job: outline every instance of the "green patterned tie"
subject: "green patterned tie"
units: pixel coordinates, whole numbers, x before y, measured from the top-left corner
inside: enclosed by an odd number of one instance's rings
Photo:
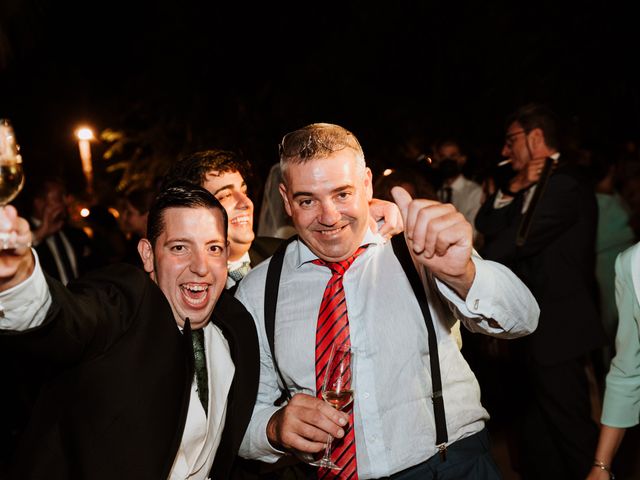
[[[196,377],[198,395],[206,414],[208,410],[208,380],[204,342],[204,333],[202,328],[191,331],[193,346],[195,371]]]
[[[240,281],[249,271],[251,269],[249,261],[246,261],[241,264],[241,266],[236,269],[232,270],[228,272],[229,277],[233,279],[236,283]]]

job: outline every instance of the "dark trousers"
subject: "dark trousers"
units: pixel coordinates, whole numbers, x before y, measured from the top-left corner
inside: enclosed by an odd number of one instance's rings
[[[571,360],[558,365],[544,366],[536,363],[530,359],[527,366],[527,374],[528,385],[521,398],[524,409],[524,416],[520,431],[520,470],[524,480],[584,479],[590,469],[597,442],[598,428],[592,418],[588,382],[585,369],[586,358]]]
[[[489,437],[486,428],[480,432],[448,446],[446,459],[443,463],[438,453],[424,462],[395,474],[384,480],[498,480],[502,478],[497,467],[490,454],[489,447]],[[263,480],[316,480],[318,468],[302,463],[297,463],[268,473],[263,470],[260,474],[257,470],[253,475],[247,475],[247,470],[243,476],[236,475],[231,477],[237,480],[250,480],[256,478]],[[292,457],[285,457],[285,464],[288,458],[290,462]]]
[[[446,461],[442,460],[441,456],[437,454],[420,464],[390,476],[390,480],[498,480],[502,478],[499,471],[490,454],[489,437],[486,428],[476,434],[458,441],[447,447]]]

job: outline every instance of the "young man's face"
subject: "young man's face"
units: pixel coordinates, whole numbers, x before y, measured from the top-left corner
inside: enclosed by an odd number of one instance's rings
[[[285,184],[281,184],[280,189],[287,213],[291,216],[295,227],[300,237],[317,256],[326,261],[338,261],[346,259],[354,253],[361,244],[369,224],[369,202],[372,197],[371,171],[367,168],[363,171],[357,167],[355,152],[346,148],[322,159],[312,160],[305,163],[288,165],[285,174]]]
[[[207,174],[205,182],[202,186],[215,196],[228,213],[228,238],[230,246],[229,260],[237,260],[248,251],[255,237],[253,229],[253,204],[247,195],[247,186],[240,172],[224,172],[212,171]]]
[[[183,326],[188,317],[193,330],[205,326],[226,283],[227,273],[227,257],[228,251],[224,234],[224,220],[220,210],[201,207],[191,208],[181,208],[165,209],[163,216],[164,229],[152,247],[147,239],[141,239],[138,247],[145,269],[167,297],[178,325]]]

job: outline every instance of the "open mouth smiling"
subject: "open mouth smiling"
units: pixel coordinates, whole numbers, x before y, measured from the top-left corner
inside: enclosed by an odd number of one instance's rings
[[[236,225],[240,225],[249,224],[251,221],[251,216],[247,215],[243,215],[233,218],[230,222],[231,224]]]
[[[191,306],[196,307],[203,305],[207,301],[208,295],[208,291],[209,285],[201,283],[186,283],[179,286],[182,293],[184,299],[187,304]]]

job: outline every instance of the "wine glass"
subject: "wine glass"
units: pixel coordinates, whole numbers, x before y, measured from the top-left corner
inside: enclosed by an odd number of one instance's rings
[[[338,345],[334,344],[331,350],[329,360],[325,370],[323,383],[321,389],[321,393],[323,400],[337,410],[342,410],[353,402],[354,395],[353,384],[354,352],[349,344],[344,344]],[[331,459],[331,450],[332,438],[330,435],[327,441],[323,457],[316,461],[310,463],[311,465],[338,470],[342,468],[334,463]]]
[[[22,166],[22,160],[16,140],[12,124],[8,119],[0,119],[0,208],[2,208],[12,201],[22,189],[24,182],[24,176]],[[15,238],[15,234],[4,233],[0,233],[0,249],[9,249],[22,247],[27,245],[18,244]]]

